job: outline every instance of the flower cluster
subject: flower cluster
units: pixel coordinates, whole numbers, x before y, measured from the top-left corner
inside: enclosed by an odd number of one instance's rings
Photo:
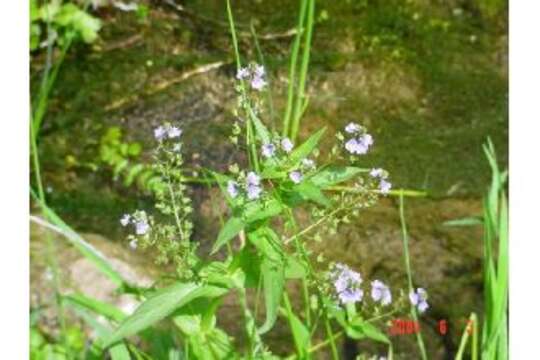
[[[367,153],[371,145],[373,145],[373,139],[371,135],[367,133],[365,128],[360,125],[350,122],[345,128],[345,132],[351,136],[345,143],[345,148],[350,154],[357,155],[363,155]]]
[[[387,179],[388,179],[388,172],[380,168],[375,168],[370,171],[370,176],[376,180],[380,181],[379,182],[378,186],[380,193],[385,195],[389,193],[391,189],[392,185]]]
[[[346,265],[338,263],[335,266],[331,275],[333,282],[334,288],[341,303],[344,304],[353,304],[362,300],[363,296],[363,291],[360,287],[362,280],[361,276],[359,273],[352,270]]]
[[[238,69],[236,76],[236,79],[241,80],[245,80],[249,81],[251,88],[258,91],[262,90],[267,84],[266,79],[265,81],[266,71],[262,65],[254,64],[250,64],[249,66]]]
[[[254,172],[249,172],[242,181],[236,182],[238,181],[229,180],[227,184],[227,192],[233,199],[237,197],[242,194],[244,194],[248,200],[254,200],[259,199],[263,191],[261,183],[261,177]]]
[[[416,307],[420,313],[424,312],[429,308],[429,304],[427,302],[427,292],[422,288],[417,288],[416,291],[411,291],[409,294],[409,299],[412,305]]]
[[[180,137],[182,133],[181,129],[175,126],[173,126],[169,124],[163,124],[165,125],[161,125],[154,129],[154,136],[156,140],[161,141],[162,141],[168,138],[168,139],[172,139]]]
[[[392,301],[392,296],[389,287],[382,282],[378,280],[375,280],[371,282],[371,295],[372,299],[376,302],[380,302],[383,306],[389,305]]]
[[[125,227],[129,225],[133,225],[135,236],[131,235],[129,245],[134,251],[138,245],[138,241],[137,236],[141,237],[147,235],[151,230],[150,222],[149,218],[144,210],[138,210],[131,214],[124,214],[120,220],[121,225]]]
[[[340,302],[345,305],[353,303],[361,302],[363,298],[364,292],[361,288],[362,278],[359,273],[351,269],[346,265],[338,263],[333,268],[330,274],[330,278],[333,283],[334,290]],[[374,302],[386,306],[392,304],[392,295],[389,287],[380,280],[375,280],[371,282],[371,297]]]

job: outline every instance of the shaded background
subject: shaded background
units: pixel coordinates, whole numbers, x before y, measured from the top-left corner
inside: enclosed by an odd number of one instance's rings
[[[481,147],[489,135],[496,147],[501,166],[507,166],[508,98],[507,14],[504,6],[493,10],[480,1],[416,1],[318,1],[308,86],[309,106],[302,123],[300,138],[325,125],[331,134],[352,120],[366,125],[375,138],[375,147],[365,159],[366,166],[382,166],[390,172],[394,187],[428,191],[429,198],[407,199],[407,215],[411,236],[411,252],[415,283],[429,290],[432,307],[421,322],[431,358],[450,358],[457,347],[457,339],[468,313],[482,309],[481,228],[458,228],[443,226],[444,221],[481,214],[481,199],[491,175]],[[166,120],[178,124],[185,130],[185,150],[189,168],[203,166],[224,170],[232,162],[246,160],[235,154],[227,139],[230,134],[235,103],[233,84],[234,68],[224,0],[179,1],[182,10],[166,1],[147,1],[149,12],[145,19],[104,4],[92,12],[104,22],[98,41],[91,45],[79,44],[71,49],[60,72],[43,125],[39,147],[49,204],[75,229],[86,234],[90,242],[143,278],[159,271],[147,256],[129,250],[118,222],[121,215],[137,208],[151,209],[146,170],[153,145],[152,129]],[[367,278],[379,277],[396,286],[405,286],[398,212],[394,199],[386,199],[335,234],[314,245],[317,252],[355,267]],[[297,2],[274,0],[270,1],[231,1],[240,30],[240,48],[245,61],[259,61],[248,24],[254,24],[270,76],[274,114],[267,122],[279,124],[284,105],[291,33],[296,23]],[[197,213],[194,238],[206,249],[216,235],[219,211],[212,203],[218,192],[199,186],[191,187]],[[104,288],[98,275],[88,278],[90,271],[67,245],[60,250],[67,285],[91,293]],[[33,228],[31,246],[33,306],[48,302],[43,233]],[[398,357],[415,359],[413,336],[395,338]],[[39,52],[31,57],[32,90],[37,89],[45,57]],[[278,353],[287,351],[286,327],[266,339]],[[219,319],[233,334],[237,332],[234,314]],[[443,336],[437,332],[437,323],[443,318],[449,322],[449,333]],[[328,135],[322,149],[329,149],[334,139]],[[359,350],[376,351],[359,342]],[[112,294],[99,294],[114,301]]]

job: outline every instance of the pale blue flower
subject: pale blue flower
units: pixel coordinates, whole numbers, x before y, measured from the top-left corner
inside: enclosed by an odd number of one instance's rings
[[[412,291],[409,294],[409,298],[412,305],[417,307],[418,311],[421,313],[425,312],[429,307],[429,305],[427,302],[427,292],[422,288],[417,288],[416,292]]]
[[[251,87],[255,90],[259,91],[263,89],[267,84],[265,80],[261,77],[257,77],[259,76],[255,77],[251,80]]]
[[[348,133],[353,134],[359,133],[361,130],[363,128],[359,125],[355,123],[351,122],[345,127],[345,131]]]
[[[288,138],[283,138],[281,141],[281,146],[282,148],[285,152],[290,153],[292,150],[294,146],[290,139]]]
[[[254,78],[255,77],[263,77],[267,74],[266,73],[264,66],[260,65],[255,65],[253,73]]]
[[[160,141],[164,139],[167,133],[167,131],[164,126],[158,126],[158,127],[154,129],[154,136],[156,140]]]
[[[302,173],[299,171],[293,171],[289,173],[289,177],[295,184],[299,184],[302,181],[303,177]]]
[[[238,188],[237,183],[231,180],[229,180],[227,184],[227,191],[231,198],[236,198],[234,197],[238,196]]]
[[[389,193],[391,189],[392,185],[391,183],[384,179],[381,179],[379,185],[380,192],[385,195]]]
[[[260,183],[260,178],[257,174],[253,172],[249,172],[246,177],[246,181],[247,185],[253,185],[258,186]]]
[[[261,148],[262,155],[267,158],[273,157],[276,149],[276,147],[274,144],[270,143],[266,144],[263,144]]]
[[[391,293],[389,287],[385,285],[385,284],[378,280],[375,280],[371,282],[371,288],[372,286],[371,293],[372,299],[376,302],[381,302],[382,305],[387,305],[391,303],[392,299]]]
[[[373,146],[373,137],[369,134],[365,134],[361,136],[360,135],[359,141],[365,145],[365,146],[369,148],[372,144]]]
[[[236,79],[241,80],[243,80],[249,77],[250,73],[248,68],[246,67],[238,69],[236,75]]]
[[[127,214],[124,214],[122,218],[120,220],[121,225],[125,227],[126,226],[130,223],[131,219],[131,215]]]
[[[251,184],[249,185],[248,185],[246,190],[247,192],[247,198],[250,200],[254,200],[259,198],[262,191],[262,189],[260,186]]]
[[[378,178],[382,178],[384,174],[384,170],[380,168],[375,168],[371,169],[370,173],[369,173],[371,177]]]
[[[139,220],[138,219],[135,223],[135,231],[137,235],[145,235],[150,229],[150,227],[147,221],[143,219]]]
[[[173,126],[169,128],[167,132],[168,133],[168,137],[172,139],[173,138],[175,138],[181,136],[182,132],[182,130],[177,127]]]
[[[359,302],[362,300],[363,296],[363,291],[360,289],[345,289],[345,290],[339,293],[338,296],[342,304],[346,304]]]
[[[363,297],[363,291],[359,288],[362,281],[360,274],[352,270],[348,266],[341,264],[336,264],[334,270],[331,274],[331,278],[333,278],[333,284],[338,297],[343,304],[359,302]]]

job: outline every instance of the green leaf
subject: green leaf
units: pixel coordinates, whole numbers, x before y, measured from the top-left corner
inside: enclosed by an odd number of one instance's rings
[[[221,230],[215,243],[212,249],[211,254],[215,254],[219,249],[243,230],[246,224],[241,218],[235,217],[231,217],[224,225]]]
[[[67,295],[63,297],[63,301],[68,304],[70,303],[75,304],[93,312],[103,316],[107,318],[116,322],[119,322],[123,320],[127,317],[123,312],[114,306],[110,304],[99,301],[100,300],[93,299],[81,294],[73,294],[71,295]]]
[[[294,165],[297,164],[309,155],[317,146],[319,141],[323,134],[326,130],[326,127],[324,127],[311,136],[303,143],[292,151],[289,159],[290,163]]]
[[[368,322],[362,320],[358,318],[356,318],[347,326],[346,331],[348,336],[354,339],[360,339],[367,338],[380,342],[382,342],[387,344],[391,343],[387,336],[376,327]]]
[[[305,359],[307,355],[307,352],[310,347],[310,333],[306,326],[302,323],[300,319],[294,314],[290,306],[289,302],[285,297],[285,310],[286,308],[285,316],[287,317],[292,333],[295,345],[300,359]]]
[[[139,174],[145,169],[145,165],[140,163],[139,163],[130,168],[127,173],[124,179],[124,186],[130,186],[133,182],[138,174]]]
[[[202,297],[217,297],[226,293],[227,289],[220,287],[190,283],[178,283],[163,289],[152,296],[139,306],[133,314],[124,320],[111,336],[107,342],[108,346],[126,337],[137,333],[151,326],[157,322],[165,318],[181,307],[195,299]]]
[[[444,226],[471,226],[482,225],[483,223],[482,219],[478,217],[465,217],[467,218],[462,218],[458,219],[450,220],[443,223]]]
[[[307,180],[292,188],[299,193],[301,197],[305,200],[309,200],[319,204],[327,207],[331,206],[331,202],[322,192],[319,187],[316,186],[311,182]]]
[[[265,322],[258,330],[258,334],[263,334],[272,329],[276,321],[279,308],[284,289],[285,277],[283,262],[279,262],[273,261],[265,257],[262,262],[261,271],[262,271],[264,295],[265,300],[266,316]]]
[[[255,130],[257,134],[263,143],[270,143],[270,136],[269,132],[262,122],[254,115],[250,117],[255,127]]]
[[[246,207],[244,211],[244,215],[246,223],[251,223],[257,221],[263,220],[277,215],[282,212],[283,208],[280,202],[273,198],[266,202],[259,202],[249,203]]]
[[[325,188],[348,180],[363,172],[367,172],[370,170],[354,167],[330,166],[325,168],[314,175],[309,179],[313,184],[321,188]]]
[[[269,227],[264,227],[248,234],[248,238],[262,254],[261,270],[263,283],[263,289],[265,301],[266,315],[265,323],[258,329],[258,333],[262,334],[270,330],[273,326],[277,318],[278,311],[283,294],[285,279],[285,270],[284,253],[280,243],[278,235]]]
[[[290,279],[300,279],[306,277],[307,273],[306,266],[301,261],[297,259],[293,256],[286,256],[285,274],[285,278]]]

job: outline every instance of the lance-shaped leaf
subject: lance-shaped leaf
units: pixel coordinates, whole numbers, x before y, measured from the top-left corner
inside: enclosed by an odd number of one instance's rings
[[[194,283],[178,283],[159,291],[139,306],[132,315],[125,319],[109,338],[106,345],[106,347],[124,338],[135,334],[153,325],[171,314],[178,309],[197,298],[206,297],[210,298],[221,296],[227,292],[226,288],[209,285],[202,285]]]
[[[309,137],[306,141],[297,147],[292,152],[290,156],[290,163],[293,165],[298,164],[302,160],[308,156],[317,146],[319,141],[326,129],[326,127],[321,129],[314,134]]]

